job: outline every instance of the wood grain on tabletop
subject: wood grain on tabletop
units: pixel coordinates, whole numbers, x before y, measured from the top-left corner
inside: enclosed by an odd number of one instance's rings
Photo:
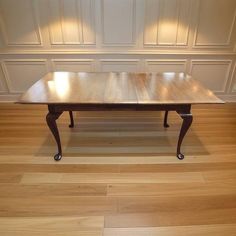
[[[46,75],[32,86],[19,100],[20,103],[34,103],[49,104],[53,103],[82,104],[166,104],[184,104],[188,103],[192,104],[203,103],[222,103],[222,101],[213,94],[213,92],[203,87],[198,81],[183,73],[163,73],[159,74],[155,73],[101,73],[99,72],[93,73],[54,72]]]

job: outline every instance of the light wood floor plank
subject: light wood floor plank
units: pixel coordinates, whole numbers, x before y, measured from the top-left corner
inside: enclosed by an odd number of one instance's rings
[[[138,213],[116,214],[105,215],[105,228],[123,228],[146,227],[157,227],[178,226],[198,225],[209,224],[236,224],[236,208],[226,209],[221,209],[205,210],[201,211],[197,209],[194,211],[188,211],[188,206],[187,205],[185,211],[165,211],[154,213]]]
[[[21,184],[12,184],[6,183],[4,184],[0,184],[0,197],[35,197],[42,196],[40,197],[73,196],[106,196],[107,194],[107,185],[105,184],[33,184],[29,185],[29,184],[25,185]]]
[[[26,184],[28,183],[32,184],[41,183],[104,183],[108,184],[113,183],[184,183],[188,182],[195,183],[203,183],[204,181],[203,177],[202,177],[201,173],[197,172],[185,172],[181,173],[181,172],[174,173],[173,171],[169,173],[146,173],[145,175],[142,173],[119,173],[115,174],[111,173],[107,174],[102,174],[98,173],[94,174],[74,174],[66,173],[68,174],[50,173],[27,173],[23,174],[21,181],[22,184]]]
[[[101,236],[103,231],[104,223],[104,217],[100,216],[76,217],[77,216],[73,217],[15,217],[0,217],[0,234],[5,236],[14,235],[86,235]]]
[[[206,225],[188,226],[184,226],[162,227],[149,227],[143,228],[145,227],[129,228],[105,228],[104,231],[104,236],[129,236],[133,235],[138,236],[193,236],[220,236],[224,235],[231,236],[235,236],[236,228],[236,224],[229,224],[221,225],[223,224],[217,225]]]
[[[30,195],[27,197],[4,197],[0,198],[0,217],[10,217],[15,216],[20,217],[25,216],[29,217],[46,216],[104,216],[104,215],[117,213],[117,209],[118,207],[117,202],[117,198],[112,197],[96,196],[41,196],[31,197]]]
[[[236,186],[235,181],[226,181],[228,182],[223,182],[217,183],[219,182],[209,183],[178,183],[156,184],[109,184],[107,190],[107,194],[110,196],[198,196],[217,195],[221,194],[222,195],[229,195],[236,194]]]

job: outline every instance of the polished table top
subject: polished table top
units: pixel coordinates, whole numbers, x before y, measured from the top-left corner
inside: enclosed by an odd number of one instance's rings
[[[38,81],[23,94],[19,100],[19,103],[48,104],[197,104],[220,103],[224,102],[215,96],[212,91],[205,88],[197,81],[187,74],[181,73],[127,73],[123,72],[119,73],[87,73],[81,72],[77,73],[67,72],[53,72],[46,75]]]

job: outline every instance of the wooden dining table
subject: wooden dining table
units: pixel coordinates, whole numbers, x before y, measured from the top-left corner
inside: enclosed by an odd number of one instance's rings
[[[167,120],[169,111],[176,111],[182,119],[182,124],[178,138],[176,155],[179,160],[184,159],[184,155],[181,151],[181,145],[184,138],[193,121],[193,117],[191,113],[191,106],[195,104],[222,104],[224,102],[215,96],[213,92],[206,88],[188,74],[168,72],[164,73],[131,73],[121,72],[117,73],[113,72],[98,72],[90,73],[80,72],[76,73],[72,72],[52,72],[47,74],[30,87],[19,99],[17,103],[26,104],[44,104],[48,106],[48,113],[46,117],[47,124],[53,135],[57,144],[57,152],[54,158],[58,162],[62,157],[62,150],[59,132],[56,121],[64,111],[68,111],[70,116],[70,128],[74,127],[73,111],[109,111],[113,110],[154,111],[165,111],[163,124],[165,129],[169,127]]]

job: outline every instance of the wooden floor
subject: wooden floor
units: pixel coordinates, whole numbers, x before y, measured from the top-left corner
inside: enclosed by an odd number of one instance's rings
[[[193,110],[194,122],[184,141],[183,148],[187,158],[180,162],[175,156],[176,143],[181,123],[180,118],[172,112],[169,119],[170,129],[164,129],[162,125],[163,112],[82,112],[76,114],[76,127],[72,129],[68,128],[69,118],[67,113],[63,114],[59,122],[64,154],[63,159],[57,163],[52,158],[56,150],[54,141],[45,123],[46,107],[41,106],[6,104],[0,104],[0,236],[19,235],[26,236],[40,235],[79,236],[209,236],[236,236],[236,104],[196,106]]]

